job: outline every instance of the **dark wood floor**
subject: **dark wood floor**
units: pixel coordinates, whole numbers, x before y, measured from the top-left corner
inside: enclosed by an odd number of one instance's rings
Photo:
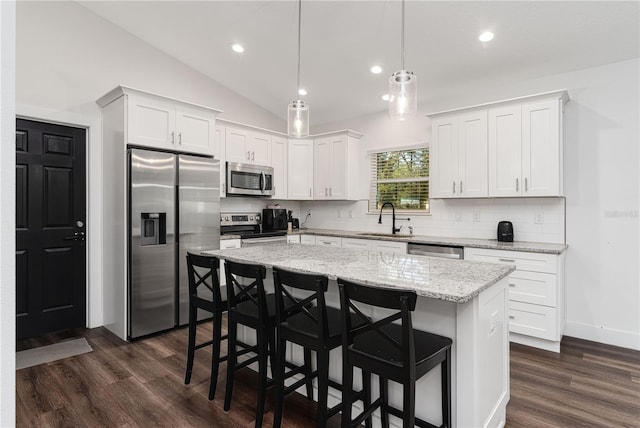
[[[93,347],[94,352],[17,371],[16,382],[16,402],[17,426],[26,427],[253,427],[255,411],[255,374],[249,370],[242,371],[237,379],[231,410],[227,413],[222,410],[224,390],[224,363],[221,368],[216,399],[210,402],[207,398],[210,350],[198,350],[191,385],[183,385],[187,330],[181,329],[131,343],[122,342],[104,328],[90,330],[78,330],[20,342],[19,350],[83,335]],[[560,355],[515,344],[511,344],[511,398],[507,411],[507,427],[640,427],[640,352],[565,337]],[[285,405],[284,427],[314,427],[315,405],[301,396],[290,396]],[[272,395],[267,398],[266,426],[271,426],[273,416]],[[205,324],[199,333],[203,340],[212,330]],[[339,416],[331,419],[331,427],[339,426]]]

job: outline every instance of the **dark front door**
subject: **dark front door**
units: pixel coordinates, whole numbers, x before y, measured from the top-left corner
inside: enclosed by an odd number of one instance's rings
[[[17,339],[37,336],[48,332],[86,326],[86,252],[85,247],[86,217],[86,190],[85,129],[76,128],[18,119],[16,123],[16,295]]]

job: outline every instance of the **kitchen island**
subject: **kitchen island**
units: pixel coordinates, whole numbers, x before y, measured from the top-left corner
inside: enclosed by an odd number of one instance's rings
[[[512,266],[376,252],[355,249],[335,248],[289,244],[275,244],[236,249],[208,251],[204,253],[239,262],[261,264],[268,268],[277,267],[305,273],[324,274],[330,278],[327,304],[339,307],[336,277],[376,286],[415,290],[419,297],[413,317],[414,328],[453,338],[452,357],[452,426],[461,428],[496,427],[504,425],[506,416],[506,406],[509,399],[509,357],[507,315],[507,276],[514,270]],[[440,420],[440,371],[435,369],[416,383],[416,415],[437,425]],[[340,349],[331,354],[331,378],[341,378]],[[392,403],[401,407],[402,388],[390,381],[389,396]],[[287,356],[295,361],[302,361],[302,349],[293,348]],[[269,271],[266,283],[267,288],[272,287],[272,278]],[[371,309],[369,315],[375,319],[382,315]],[[339,393],[330,390],[334,402],[339,399]],[[391,418],[391,425],[398,426],[398,419]],[[379,426],[379,421],[374,417],[374,426]]]

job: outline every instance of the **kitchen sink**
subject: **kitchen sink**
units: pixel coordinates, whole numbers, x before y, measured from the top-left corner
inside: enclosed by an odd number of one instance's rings
[[[356,235],[360,236],[381,237],[387,237],[406,238],[411,237],[414,235],[408,234],[403,234],[395,233],[397,234],[385,233],[359,233]]]

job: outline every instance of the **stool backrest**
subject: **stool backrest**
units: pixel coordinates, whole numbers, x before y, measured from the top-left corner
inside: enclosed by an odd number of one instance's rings
[[[209,291],[213,297],[213,302],[222,302],[221,292],[219,278],[219,271],[220,261],[217,257],[200,255],[187,253],[186,257],[187,259],[188,277],[189,293],[190,297],[197,297],[210,300]],[[209,292],[203,290],[205,287]]]
[[[268,320],[268,314],[264,286],[264,280],[266,276],[266,268],[261,265],[239,263],[225,260],[225,270],[227,282],[227,297],[228,307],[230,311],[240,302],[250,302],[256,306],[258,316],[260,320]]]
[[[329,334],[326,313],[325,293],[328,287],[328,280],[327,276],[306,274],[284,270],[274,267],[273,271],[276,300],[277,325],[280,325],[296,314],[301,314],[309,320],[317,327],[318,337],[322,339],[328,337]],[[290,292],[284,287],[288,287],[298,290],[298,294]],[[317,306],[318,310],[312,313],[308,309],[313,306]],[[285,298],[288,303],[285,305]]]
[[[343,343],[344,350],[359,336],[369,332],[374,332],[376,340],[387,342],[402,355],[403,367],[413,367],[415,363],[415,348],[411,314],[416,305],[417,297],[416,292],[395,289],[370,286],[352,282],[338,278],[341,307],[341,319]],[[369,319],[356,304],[363,303],[374,307],[387,309],[395,311],[381,319],[374,321]],[[402,332],[400,341],[385,332],[384,327],[393,323],[399,319]],[[364,324],[360,326],[352,326],[352,313],[363,320]]]

